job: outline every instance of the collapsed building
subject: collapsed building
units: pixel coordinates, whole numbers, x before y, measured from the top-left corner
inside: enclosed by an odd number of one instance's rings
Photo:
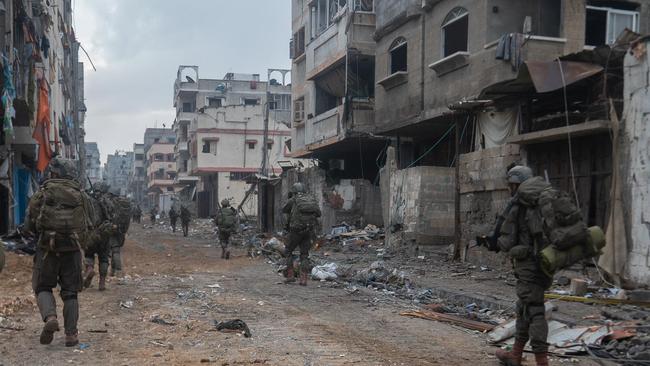
[[[293,122],[291,147],[293,155],[315,159],[317,167],[286,174],[278,190],[286,194],[287,184],[300,179],[320,198],[324,213],[324,233],[351,214],[365,222],[379,219],[397,241],[424,244],[455,244],[454,257],[459,259],[467,254],[465,249],[476,235],[488,232],[497,214],[503,209],[510,196],[503,178],[510,165],[524,162],[557,187],[571,193],[581,207],[586,223],[607,228],[612,218],[613,162],[620,150],[612,136],[624,119],[626,92],[624,57],[632,41],[650,30],[650,2],[566,0],[520,2],[509,0],[465,0],[349,1],[321,0],[308,2],[293,1]],[[627,273],[624,277],[644,280],[648,274],[647,255],[643,275]],[[479,252],[471,260],[490,261],[489,254]],[[365,209],[382,212],[381,219],[366,213]],[[359,87],[372,82],[374,91]],[[358,182],[369,182],[369,188],[360,188]]]

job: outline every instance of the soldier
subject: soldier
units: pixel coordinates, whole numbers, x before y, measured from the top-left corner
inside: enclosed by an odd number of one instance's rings
[[[547,341],[548,325],[545,316],[544,293],[552,283],[552,279],[543,272],[538,261],[538,253],[546,246],[542,234],[542,224],[541,219],[535,212],[533,203],[525,201],[518,195],[523,183],[529,181],[536,184],[540,191],[550,186],[540,177],[533,178],[532,170],[525,166],[515,166],[508,171],[507,178],[510,191],[513,198],[503,215],[505,219],[497,239],[488,241],[489,250],[505,252],[511,257],[517,282],[515,287],[518,299],[516,310],[517,316],[516,323],[515,342],[512,351],[498,350],[496,356],[504,365],[517,366],[521,365],[524,347],[529,340],[538,366],[548,366],[548,345]]]
[[[174,233],[176,232],[176,226],[178,215],[173,206],[172,206],[170,210],[169,211],[169,216],[171,225]]]
[[[158,213],[158,208],[159,207],[155,206],[151,208],[150,213],[150,220],[152,225],[155,225],[156,221],[156,217]]]
[[[111,253],[111,276],[120,276],[122,272],[121,250],[125,242],[125,236],[128,231],[130,222],[130,214],[131,210],[130,201],[126,198],[120,196],[120,191],[117,187],[110,191],[115,213],[113,217],[113,222],[115,229],[109,240]]]
[[[312,240],[315,233],[321,213],[318,203],[313,195],[306,192],[303,183],[295,183],[292,188],[289,194],[289,199],[283,208],[283,213],[288,215],[289,240],[286,248],[285,255],[287,263],[286,282],[295,282],[295,277],[293,261],[293,252],[298,246],[300,250],[300,285],[306,286],[308,277],[309,266],[308,259]]]
[[[189,224],[191,220],[191,214],[188,208],[183,205],[181,205],[180,213],[180,217],[183,231],[184,238],[188,236],[189,227]]]
[[[215,219],[215,223],[218,227],[219,231],[219,241],[222,249],[221,258],[226,259],[230,258],[229,244],[232,233],[236,231],[237,214],[234,208],[231,207],[229,200],[225,199],[221,201],[221,208]]]
[[[139,204],[137,205],[136,205],[133,211],[133,222],[137,223],[141,223],[142,211],[142,210]]]
[[[95,255],[97,255],[99,264],[99,291],[104,291],[106,288],[106,277],[108,272],[110,253],[109,240],[112,233],[117,227],[113,225],[113,220],[114,210],[111,199],[107,196],[110,188],[105,182],[95,183],[93,192],[90,196],[90,200],[93,206],[94,212],[94,229],[91,234],[88,243],[88,247],[85,253],[85,260],[86,270],[84,274],[84,288],[90,287],[93,278],[95,274],[94,269]]]
[[[32,284],[41,316],[45,324],[40,335],[40,344],[49,344],[53,341],[54,333],[59,331],[55,299],[52,292],[53,288],[60,286],[60,295],[63,302],[63,312],[65,335],[65,345],[71,347],[78,344],[78,330],[79,306],[77,295],[82,288],[82,250],[85,246],[89,231],[93,229],[92,222],[93,213],[91,203],[77,180],[77,172],[76,161],[55,157],[49,162],[49,178],[41,186],[38,192],[34,194],[30,200],[24,229],[38,236],[38,243],[33,267]]]

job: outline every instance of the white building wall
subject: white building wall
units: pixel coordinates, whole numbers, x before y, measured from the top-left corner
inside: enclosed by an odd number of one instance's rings
[[[650,149],[648,145],[650,138],[650,83],[648,79],[650,68],[647,51],[650,47],[650,42],[646,42],[640,58],[628,53],[625,59],[625,98],[626,112],[624,116],[622,135],[625,146],[621,161],[627,160],[627,167],[623,180],[626,184],[623,187],[625,193],[624,205],[626,207],[629,232],[628,241],[628,256],[625,270],[628,278],[638,284],[650,284]]]

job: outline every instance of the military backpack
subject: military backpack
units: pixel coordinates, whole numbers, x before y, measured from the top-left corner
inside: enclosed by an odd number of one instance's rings
[[[131,206],[130,202],[127,198],[121,197],[117,197],[114,201],[114,212],[115,216],[114,221],[118,228],[121,233],[126,233],[129,228],[131,217]]]
[[[230,207],[223,207],[220,211],[217,217],[216,223],[220,230],[227,231],[234,231],[236,224],[236,212]]]
[[[293,197],[294,202],[290,216],[290,230],[295,231],[302,232],[314,230],[318,224],[318,219],[321,215],[320,207],[315,197],[310,194],[300,193]]]

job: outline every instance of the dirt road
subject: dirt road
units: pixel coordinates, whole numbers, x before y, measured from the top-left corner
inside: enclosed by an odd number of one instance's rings
[[[38,336],[42,324],[33,305],[19,305],[4,312],[25,330],[0,330],[0,365],[186,365],[205,364],[230,365],[497,365],[492,348],[487,346],[481,336],[441,323],[402,317],[398,313],[411,305],[386,295],[362,291],[350,294],[343,289],[312,281],[308,287],[281,284],[282,279],[264,259],[249,259],[236,250],[234,258],[227,262],[218,258],[219,253],[210,240],[191,238],[134,225],[125,248],[126,277],[110,280],[108,292],[100,293],[95,287],[81,293],[80,348],[64,348],[62,333],[58,333],[52,345],[40,346]],[[20,257],[10,254],[8,267],[0,276],[0,301],[5,302],[15,298],[30,299],[29,277],[31,269],[30,257]],[[249,326],[253,337],[246,338],[238,334],[215,332],[213,320],[243,319]]]

